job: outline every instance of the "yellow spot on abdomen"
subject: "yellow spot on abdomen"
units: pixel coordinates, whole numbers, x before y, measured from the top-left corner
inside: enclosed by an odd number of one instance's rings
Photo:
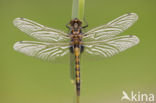
[[[77,70],[76,75],[79,76],[80,72],[78,71]]]
[[[76,78],[78,83],[80,83],[80,78],[78,77]]]
[[[76,69],[79,69],[79,64],[77,64],[76,67]]]

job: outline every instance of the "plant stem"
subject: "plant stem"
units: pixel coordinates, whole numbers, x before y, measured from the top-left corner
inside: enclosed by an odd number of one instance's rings
[[[72,14],[72,19],[78,18],[78,20],[79,18],[82,22],[84,18],[84,12],[85,4],[85,0],[73,0]]]
[[[78,13],[78,17],[82,22],[84,19],[84,14],[85,4],[85,0],[79,0],[79,7],[78,11],[79,9]]]
[[[78,4],[79,0],[73,0],[72,15],[72,19],[78,18]]]

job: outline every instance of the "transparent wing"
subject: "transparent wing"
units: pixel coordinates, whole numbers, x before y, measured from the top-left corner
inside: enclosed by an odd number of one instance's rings
[[[112,38],[100,41],[84,42],[85,50],[87,52],[91,54],[104,56],[105,57],[109,57],[114,55],[127,49],[139,43],[139,38],[133,35],[127,35],[123,36],[116,36]]]
[[[132,24],[136,22],[138,18],[137,14],[133,13],[128,13],[130,14],[126,14],[121,16],[110,22],[105,25],[100,26],[89,31],[84,34],[84,39],[86,40],[90,39],[91,40],[101,40],[106,39],[108,38],[119,34],[131,26]]]
[[[23,53],[29,56],[33,56],[41,59],[50,61],[50,60],[54,59],[59,56],[63,56],[69,52],[69,44],[67,43],[46,43],[42,42],[30,41],[18,41],[20,42],[16,42],[14,45],[14,49],[19,52]]]
[[[13,22],[14,25],[22,31],[29,35],[30,36],[41,41],[55,42],[59,41],[63,41],[67,39],[68,39],[68,34],[65,33],[61,31],[47,27],[37,23],[33,21],[29,20],[25,18],[16,18]]]

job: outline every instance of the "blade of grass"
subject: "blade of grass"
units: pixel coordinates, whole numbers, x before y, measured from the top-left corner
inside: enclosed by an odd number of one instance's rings
[[[73,0],[72,13],[72,19],[78,18],[78,6],[79,0]]]
[[[85,0],[79,0],[78,11],[78,17],[82,22],[84,19],[84,14],[85,4]]]
[[[73,0],[72,13],[72,19],[78,18],[79,19],[82,21],[83,21],[84,17],[85,1],[86,0]]]

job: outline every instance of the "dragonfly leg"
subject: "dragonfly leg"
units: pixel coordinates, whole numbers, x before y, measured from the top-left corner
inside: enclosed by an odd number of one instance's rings
[[[69,29],[71,29],[71,26],[68,25],[71,23],[68,23],[67,25],[66,23],[66,27]]]
[[[84,23],[87,24],[82,27],[83,28],[89,27],[88,26],[88,21],[87,23],[86,19],[84,19]]]
[[[69,24],[66,24],[66,27],[70,30],[67,32],[70,32],[72,28],[70,28],[72,27],[68,25],[71,23],[67,23]]]

